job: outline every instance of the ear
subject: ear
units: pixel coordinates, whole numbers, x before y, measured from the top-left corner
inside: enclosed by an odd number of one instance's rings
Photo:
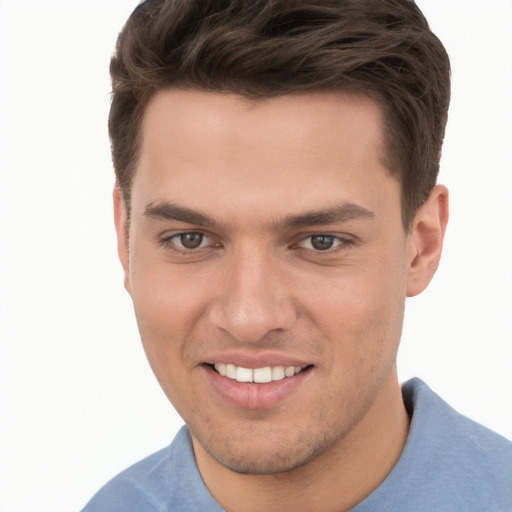
[[[408,235],[408,265],[407,296],[411,297],[420,293],[427,287],[437,270],[441,255],[444,237],[449,215],[449,196],[447,188],[442,185],[436,185],[432,190],[427,200],[417,212]]]
[[[119,258],[124,271],[124,284],[126,289],[130,294],[129,271],[129,242],[127,216],[127,210],[120,186],[116,183],[113,192],[114,220],[117,237],[117,246]]]

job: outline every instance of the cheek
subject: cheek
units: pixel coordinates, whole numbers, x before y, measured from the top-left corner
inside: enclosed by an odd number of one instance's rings
[[[190,277],[178,272],[170,272],[168,266],[153,262],[142,264],[135,259],[130,278],[131,292],[138,325],[145,352],[157,378],[161,381],[164,373],[169,373],[171,368],[176,375],[193,364],[187,358],[189,341],[193,336],[207,300],[204,290]]]
[[[310,316],[332,342],[332,350],[341,357],[352,362],[351,366],[360,368],[367,367],[369,372],[372,366],[380,361],[386,364],[395,357],[401,334],[405,302],[406,276],[402,255],[396,253],[394,257],[372,259],[369,263],[350,270],[342,269],[334,279],[326,280],[323,284],[317,279],[309,306]]]
[[[136,245],[130,259],[130,281],[131,293],[139,323],[145,330],[154,330],[156,334],[161,331],[167,336],[173,333],[179,334],[186,324],[189,324],[202,308],[205,297],[206,289],[201,285],[202,277],[197,272],[193,272],[185,265],[177,268],[162,260],[161,256],[155,255],[152,251],[139,248],[145,244],[140,243],[138,250]]]
[[[191,395],[190,379],[194,372],[197,361],[193,360],[189,355],[193,328],[197,317],[196,310],[189,299],[182,294],[174,293],[172,279],[158,278],[148,275],[140,275],[133,281],[132,294],[137,322],[144,351],[155,376],[166,396],[180,414],[185,414],[199,405],[199,397]]]

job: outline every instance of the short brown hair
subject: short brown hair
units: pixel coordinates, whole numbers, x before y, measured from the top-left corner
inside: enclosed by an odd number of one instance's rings
[[[319,90],[358,90],[376,99],[384,111],[386,165],[392,175],[400,180],[402,191],[402,217],[406,229],[436,182],[450,96],[450,66],[447,54],[439,39],[431,32],[424,16],[412,0],[145,0],[135,9],[120,34],[110,68],[113,88],[109,127],[115,173],[129,212],[130,192],[140,147],[140,128],[147,102],[157,91],[174,87],[236,93],[252,99]]]

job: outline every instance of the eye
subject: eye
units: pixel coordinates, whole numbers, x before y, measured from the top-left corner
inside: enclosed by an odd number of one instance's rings
[[[176,250],[184,250],[189,251],[202,248],[206,246],[212,242],[206,235],[196,232],[182,232],[168,237],[161,241],[164,245],[176,248]]]
[[[348,245],[351,243],[350,240],[337,236],[328,234],[317,234],[315,235],[311,235],[305,238],[297,244],[300,248],[311,249],[317,251],[326,251],[337,247],[343,245]]]
[[[201,246],[201,245],[205,236],[199,233],[183,233],[174,237],[184,248],[189,249],[195,249]]]

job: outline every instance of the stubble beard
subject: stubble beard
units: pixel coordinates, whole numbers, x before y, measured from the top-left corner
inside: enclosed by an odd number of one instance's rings
[[[194,427],[189,425],[192,435],[210,457],[225,468],[236,473],[246,475],[275,475],[297,471],[332,451],[336,445],[340,445],[366,413],[367,409],[363,407],[354,414],[347,413],[353,420],[345,424],[338,418],[333,419],[322,427],[322,414],[306,429],[292,437],[293,422],[290,422],[290,427],[272,427],[261,430],[249,428],[245,425],[239,429],[246,433],[230,439],[225,436],[225,432],[219,428],[212,434],[205,432],[204,428],[197,431]],[[340,417],[345,415],[348,411],[340,411]],[[213,428],[212,422],[202,423]]]

